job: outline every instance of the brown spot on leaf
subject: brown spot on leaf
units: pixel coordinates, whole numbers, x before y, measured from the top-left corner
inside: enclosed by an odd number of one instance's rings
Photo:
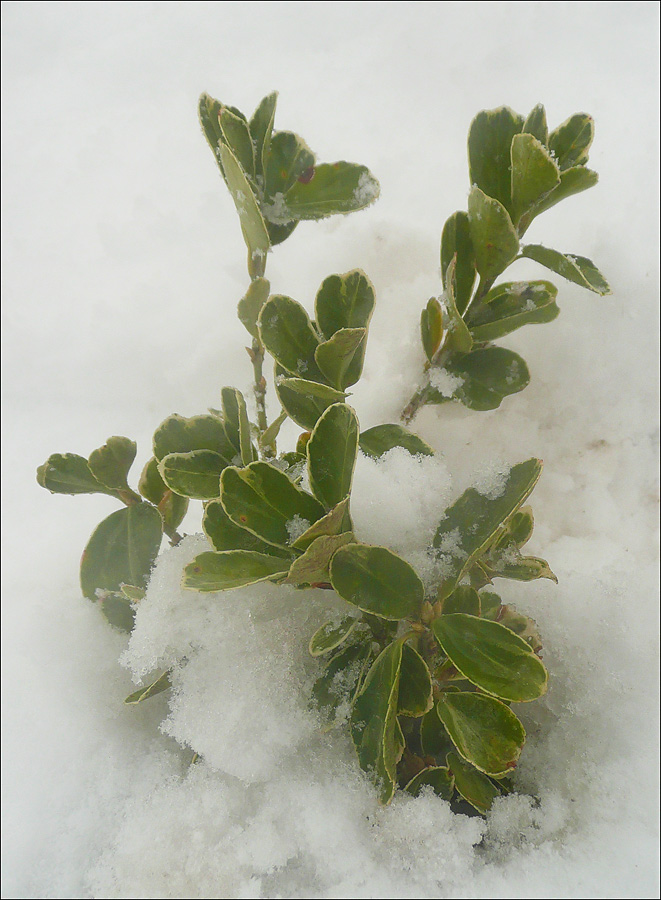
[[[301,183],[306,184],[310,182],[314,176],[316,171],[315,166],[310,166],[301,173],[297,180]]]

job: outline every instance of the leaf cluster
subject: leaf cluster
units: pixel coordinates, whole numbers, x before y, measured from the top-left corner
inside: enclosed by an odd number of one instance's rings
[[[476,411],[497,408],[505,397],[524,389],[531,379],[527,364],[517,353],[492,343],[523,326],[551,322],[558,316],[557,288],[548,281],[516,281],[494,284],[510,265],[522,258],[531,259],[570,281],[602,296],[611,292],[606,279],[588,258],[521,241],[535,218],[561,201],[597,184],[598,174],[586,166],[594,132],[593,118],[578,112],[549,133],[544,106],[539,104],[525,117],[506,107],[479,112],[470,126],[468,141],[470,188],[467,210],[454,212],[444,224],[441,240],[442,295],[430,299],[421,313],[421,340],[427,360],[425,385],[413,398],[404,416],[408,422],[423,403],[437,404],[455,400]]]
[[[310,491],[300,486],[298,473],[263,460],[225,469],[220,479],[220,497],[207,503],[202,526],[214,550],[200,554],[184,570],[183,587],[215,593],[265,581],[333,590],[349,604],[346,616],[326,622],[310,639],[310,653],[323,663],[313,690],[314,701],[332,723],[348,718],[360,765],[374,778],[382,801],[388,803],[398,785],[416,793],[426,784],[449,800],[455,792],[482,812],[502,790],[521,753],[526,732],[508,704],[533,700],[545,693],[548,675],[538,656],[542,644],[533,621],[504,605],[489,587],[496,577],[524,580],[554,576],[545,561],[520,553],[533,531],[532,512],[523,505],[540,477],[541,463],[533,458],[504,472],[498,496],[469,489],[442,515],[428,554],[438,564],[438,582],[426,588],[411,565],[388,548],[363,544],[354,535],[350,511],[352,476],[360,446],[377,457],[396,445],[413,452],[434,452],[400,426],[379,426],[361,434],[355,412],[346,403],[335,403],[322,412],[306,445],[305,464]]]
[[[359,210],[375,201],[379,194],[379,184],[366,167],[345,161],[317,164],[315,155],[300,136],[290,131],[277,131],[274,127],[277,99],[277,92],[264,97],[249,120],[237,107],[225,105],[204,92],[199,99],[198,112],[202,129],[235,204],[249,256],[249,267],[258,272],[268,250],[288,238],[301,220],[320,220],[331,215]]]

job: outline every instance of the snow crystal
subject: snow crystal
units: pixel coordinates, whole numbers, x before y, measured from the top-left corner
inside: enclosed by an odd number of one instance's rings
[[[483,469],[475,478],[471,485],[478,493],[492,500],[494,500],[503,495],[505,489],[509,478],[510,466],[503,463],[493,462]]]
[[[507,369],[507,373],[505,379],[506,384],[510,385],[517,381],[519,377],[520,372],[520,368],[519,363],[514,359],[510,364]]]
[[[354,200],[362,206],[370,204],[377,198],[379,192],[378,185],[368,172],[363,172],[360,176],[356,187],[353,194]]]
[[[286,527],[289,537],[290,543],[293,543],[300,537],[310,528],[311,524],[309,521],[297,514],[290,520],[286,521]]]
[[[466,557],[466,552],[462,545],[462,534],[458,527],[443,535],[438,544],[437,548],[439,556],[454,559],[462,559]]]
[[[355,534],[362,542],[387,546],[405,556],[429,545],[449,500],[451,480],[446,465],[440,456],[412,455],[402,448],[396,447],[387,452],[378,461],[359,453],[354,476],[351,508]]]
[[[433,367],[429,373],[429,381],[431,385],[441,396],[449,398],[453,396],[458,388],[464,383],[464,379],[460,375],[452,373],[443,368]]]
[[[285,197],[282,192],[276,192],[268,203],[262,204],[262,210],[265,217],[270,223],[283,225],[287,224],[293,220],[287,208]]]

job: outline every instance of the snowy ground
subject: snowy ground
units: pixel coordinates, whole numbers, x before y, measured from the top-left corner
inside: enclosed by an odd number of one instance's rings
[[[4,897],[256,897],[657,897],[657,722],[656,695],[658,603],[656,521],[658,271],[656,197],[657,4],[650,3],[7,3],[3,3],[5,88],[4,639],[5,703]],[[537,221],[534,239],[596,260],[614,288],[603,300],[559,279],[561,315],[552,325],[524,329],[506,341],[529,361],[533,383],[490,414],[455,408],[423,409],[414,426],[443,455],[440,465],[391,461],[385,471],[363,459],[357,473],[355,511],[361,538],[409,551],[445,504],[491,463],[543,456],[546,471],[532,498],[537,524],[531,550],[548,558],[561,584],[507,585],[506,596],[538,619],[553,683],[546,699],[523,710],[529,739],[520,772],[520,794],[498,802],[488,821],[452,815],[442,800],[403,797],[381,810],[342,733],[322,735],[304,697],[313,669],[301,640],[324,613],[328,595],[262,588],[192,601],[172,589],[181,565],[194,551],[195,537],[160,561],[130,649],[78,593],[77,562],[90,530],[114,507],[109,499],[50,497],[34,481],[35,468],[53,451],[88,453],[113,433],[134,437],[144,461],[153,428],[172,410],[189,416],[217,403],[221,384],[248,390],[250,373],[234,308],[245,287],[244,250],[234,212],[197,125],[194,105],[202,89],[249,111],[272,88],[281,91],[276,125],[300,132],[322,160],[349,159],[367,164],[381,181],[382,197],[370,211],[300,228],[268,261],[272,287],[309,305],[323,276],[361,266],[377,286],[377,302],[364,378],[352,399],[364,427],[397,418],[422,364],[417,333],[420,307],[438,288],[438,242],[444,218],[467,201],[465,138],[474,112],[506,103],[523,112],[544,101],[553,125],[580,109],[595,116],[597,131],[590,164],[602,175],[598,187],[555,208]],[[164,696],[136,709],[121,705],[136,672],[184,657],[164,734],[157,727],[169,710]],[[191,768],[180,743],[201,749],[205,761]],[[546,277],[521,262],[517,277]]]

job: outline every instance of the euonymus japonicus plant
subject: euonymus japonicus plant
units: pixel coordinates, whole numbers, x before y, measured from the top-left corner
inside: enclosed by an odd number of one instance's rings
[[[334,591],[345,603],[345,615],[335,615],[309,639],[309,652],[320,663],[312,699],[332,727],[348,724],[361,767],[373,778],[383,804],[401,787],[415,794],[426,788],[457,804],[487,812],[496,797],[511,790],[510,777],[524,746],[525,731],[511,704],[536,700],[546,691],[548,674],[539,656],[541,641],[534,622],[502,602],[493,589],[494,579],[556,579],[545,560],[522,552],[533,531],[533,515],[526,503],[541,473],[541,462],[533,458],[514,465],[487,489],[470,488],[443,511],[427,556],[433,577],[422,580],[411,565],[387,547],[363,544],[353,532],[350,506],[354,466],[359,452],[378,459],[396,446],[414,455],[433,456],[434,449],[401,425],[383,424],[363,431],[347,397],[361,375],[375,296],[370,280],[360,269],[327,277],[316,294],[313,319],[294,298],[271,294],[264,270],[269,250],[289,237],[299,221],[362,209],[378,196],[378,183],[365,167],[345,162],[321,166],[298,135],[273,130],[276,94],[264,98],[251,119],[204,94],[198,107],[203,130],[235,203],[248,252],[249,287],[237,311],[251,338],[256,420],[251,422],[244,396],[234,387],[221,388],[220,408],[189,418],[172,414],[155,430],[152,453],[134,490],[127,481],[137,446],[128,438],[114,436],[88,457],[55,453],[38,471],[38,483],[55,493],[107,493],[125,505],[98,525],[80,563],[83,594],[98,602],[111,624],[129,631],[165,533],[174,545],[190,500],[202,501],[202,527],[211,547],[186,566],[182,584],[191,591],[220,592],[265,581]],[[428,360],[427,380],[402,415],[407,422],[422,403],[457,398],[473,409],[491,409],[527,383],[527,369],[520,358],[490,342],[525,323],[549,321],[557,315],[556,290],[547,282],[493,285],[513,259],[525,255],[602,294],[608,286],[590,261],[518,242],[535,216],[562,198],[594,184],[597,176],[584,166],[593,131],[590,117],[575,115],[548,137],[543,107],[536,107],[526,120],[505,108],[477,115],[468,139],[472,186],[467,213],[454,213],[444,228],[441,251],[444,293],[422,312],[422,336]],[[268,425],[263,365],[267,352],[272,358],[280,414]],[[303,430],[294,448],[278,453],[279,428],[288,417]],[[170,687],[167,671],[126,699],[138,703]]]
[[[405,409],[402,419],[409,423],[421,405],[457,400],[473,410],[498,408],[504,397],[524,389],[531,379],[525,361],[514,352],[493,343],[524,325],[550,322],[558,316],[557,288],[546,280],[494,283],[516,260],[529,259],[600,296],[611,292],[606,279],[589,259],[522,240],[535,218],[561,201],[597,184],[598,174],[586,166],[594,134],[593,118],[578,112],[549,133],[544,106],[538,104],[526,118],[507,107],[478,113],[470,126],[468,144],[470,188],[467,211],[455,211],[444,224],[441,242],[441,267],[443,292],[440,298],[431,298],[421,313],[422,342],[427,361],[424,381]]]

